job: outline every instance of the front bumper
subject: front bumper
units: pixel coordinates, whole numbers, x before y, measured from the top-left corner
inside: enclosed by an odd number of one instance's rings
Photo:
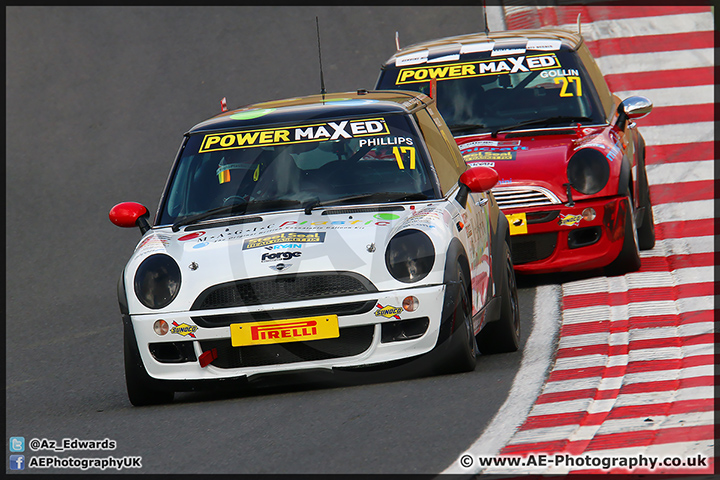
[[[157,380],[193,382],[207,380],[235,379],[273,373],[371,366],[419,356],[432,351],[438,342],[446,285],[432,286],[308,301],[299,301],[260,306],[227,308],[165,314],[131,315],[130,319],[143,364],[149,376]],[[332,339],[236,347],[231,346],[230,324],[265,319],[288,319],[313,316],[314,312],[331,313],[336,310],[341,337]],[[403,311],[396,316],[384,316],[378,307],[401,307],[404,297],[414,295],[419,301],[419,307],[413,312]],[[153,328],[154,322],[163,319],[172,327],[166,335],[158,335]],[[201,367],[200,355],[214,349],[217,356],[209,365]]]
[[[632,211],[626,196],[587,201],[577,201],[573,207],[559,205],[503,210],[511,224],[511,237],[513,261],[516,271],[524,273],[539,273],[562,272],[590,270],[607,266],[619,255],[623,245],[624,236],[625,214]],[[591,208],[597,213],[592,221],[583,217],[583,212]],[[527,233],[516,233],[525,226]]]

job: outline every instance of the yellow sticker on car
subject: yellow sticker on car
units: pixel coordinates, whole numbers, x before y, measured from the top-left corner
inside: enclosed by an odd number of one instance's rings
[[[510,235],[527,234],[527,222],[525,213],[520,213],[516,214],[506,214],[507,219],[509,223]]]
[[[315,340],[339,337],[338,315],[320,316],[281,320],[234,324],[230,325],[232,347]]]

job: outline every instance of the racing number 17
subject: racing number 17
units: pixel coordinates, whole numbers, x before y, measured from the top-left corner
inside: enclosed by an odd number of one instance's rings
[[[399,169],[405,169],[404,162],[403,164],[402,154],[409,154],[409,159],[410,163],[409,165],[409,169],[415,169],[416,158],[415,149],[416,148],[404,146],[402,147],[393,147],[393,150],[392,150],[398,164]]]
[[[562,86],[560,94],[561,97],[570,97],[574,96],[572,92],[567,92],[568,83],[572,82],[576,84],[576,96],[582,96],[581,82],[580,77],[576,76],[569,76],[567,77],[558,77],[554,78],[555,85],[562,82]]]

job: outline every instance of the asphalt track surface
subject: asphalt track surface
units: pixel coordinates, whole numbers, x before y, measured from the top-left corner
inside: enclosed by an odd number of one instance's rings
[[[118,276],[140,237],[139,231],[119,229],[108,221],[107,212],[116,202],[139,201],[154,211],[183,133],[191,126],[219,112],[223,96],[231,109],[252,102],[319,93],[320,85],[315,17],[319,16],[325,81],[328,92],[373,88],[380,64],[395,51],[394,31],[398,30],[402,46],[425,39],[484,30],[481,7],[237,7],[233,8],[77,7],[6,7],[7,127],[6,232],[6,437],[115,440],[118,448],[109,452],[36,452],[61,457],[142,456],[142,473],[436,473],[444,470],[479,436],[506,397],[521,360],[520,353],[482,357],[474,373],[344,385],[270,386],[233,394],[179,394],[171,405],[133,409],[126,396],[122,363],[122,328],[115,292]],[[534,288],[526,281],[520,291],[523,336],[526,340],[531,328]],[[80,473],[76,470],[51,469],[33,473]]]

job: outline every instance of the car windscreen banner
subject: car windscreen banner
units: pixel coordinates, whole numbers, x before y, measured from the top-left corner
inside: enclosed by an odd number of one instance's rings
[[[439,65],[426,65],[399,69],[395,82],[396,85],[400,85],[425,82],[435,79],[437,81],[505,74],[536,71],[561,68],[561,64],[554,53],[545,54],[500,58]]]
[[[256,147],[264,147],[312,142],[333,141],[341,139],[386,135],[390,133],[388,127],[383,118],[371,118],[373,119],[345,120],[334,122],[322,122],[285,127],[271,127],[258,129],[206,134],[203,139],[198,153]]]

